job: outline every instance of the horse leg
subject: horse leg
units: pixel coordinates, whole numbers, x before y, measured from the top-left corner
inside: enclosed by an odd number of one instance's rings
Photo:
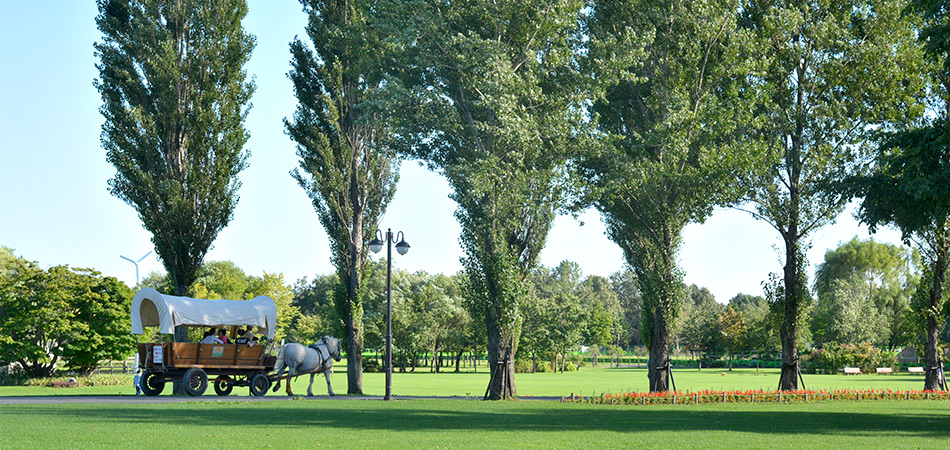
[[[281,385],[281,378],[280,378],[284,372],[285,368],[281,367],[278,371],[276,377],[277,378],[274,386],[272,390],[272,392],[277,392]]]
[[[291,366],[288,371],[288,375],[286,387],[286,394],[289,396],[293,396],[291,385],[291,381],[293,380],[293,376],[296,371],[297,366]]]
[[[313,396],[312,390],[312,387],[316,373],[311,373],[310,375],[310,379],[307,391],[308,398]]]
[[[326,370],[324,373],[327,383],[328,390],[328,394],[331,396],[335,396],[334,392],[333,392],[330,380],[332,370]]]

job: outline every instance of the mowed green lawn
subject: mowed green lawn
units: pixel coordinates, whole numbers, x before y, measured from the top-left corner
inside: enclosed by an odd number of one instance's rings
[[[601,365],[597,367],[586,367],[577,372],[553,373],[517,374],[515,379],[519,397],[543,396],[598,395],[605,392],[616,393],[626,391],[648,391],[647,369],[629,368],[611,368]],[[427,368],[420,368],[415,372],[393,373],[393,394],[397,396],[451,396],[480,397],[484,395],[489,379],[488,372],[430,373]],[[674,369],[674,381],[679,391],[723,390],[776,389],[779,378],[779,369],[736,369],[732,371],[713,369]],[[868,374],[862,375],[804,375],[805,387],[810,390],[867,389],[918,390],[923,389],[923,376],[902,373],[887,375]],[[130,395],[135,393],[130,383],[120,386],[84,387],[68,389],[57,389],[45,387],[0,387],[0,396],[53,395]],[[385,378],[383,373],[364,373],[363,393],[367,395],[383,395]],[[346,394],[346,371],[337,369],[331,381],[337,394]],[[309,376],[303,376],[293,382],[293,393],[305,396]],[[327,392],[324,376],[318,375],[314,382],[314,395],[323,395]],[[235,388],[233,395],[248,395],[248,388]],[[213,390],[209,388],[205,396],[215,396]],[[170,384],[162,395],[170,394]],[[280,392],[267,395],[283,395],[283,386]]]
[[[214,402],[201,400],[164,404],[129,403],[0,405],[0,448],[132,448],[427,448],[534,448],[545,449],[608,448],[746,449],[855,448],[945,448],[950,440],[950,401],[902,401],[824,402],[804,404],[723,404],[634,406],[577,404],[543,401],[488,402],[464,399],[398,399],[398,396],[482,396],[488,380],[487,373],[431,373],[421,370],[414,373],[394,373],[393,390],[398,400],[391,402],[367,399],[298,399],[276,402]],[[646,369],[599,367],[568,373],[517,374],[516,378],[520,397],[585,395],[647,389]],[[676,370],[674,377],[680,391],[773,389],[778,380],[778,370],[692,370]],[[896,375],[805,375],[808,389],[921,389],[924,380],[920,376]],[[0,396],[37,395],[131,395],[131,385],[65,389],[0,387]],[[384,374],[367,373],[363,381],[366,395],[382,395]],[[338,371],[333,378],[337,393],[346,393],[346,373]],[[326,394],[323,377],[316,378],[314,394]],[[295,394],[305,394],[306,377],[294,383]],[[247,396],[247,388],[236,388],[233,395]],[[204,399],[217,398],[210,389]]]
[[[491,402],[451,399],[395,400],[299,400],[272,402],[191,402],[164,404],[104,404],[0,405],[0,448],[153,449],[157,448],[260,449],[315,448],[372,449],[523,449],[762,449],[885,448],[892,449],[945,448],[950,440],[950,406],[946,402],[922,401],[829,402],[809,404],[729,404],[638,406],[591,405],[541,401]]]

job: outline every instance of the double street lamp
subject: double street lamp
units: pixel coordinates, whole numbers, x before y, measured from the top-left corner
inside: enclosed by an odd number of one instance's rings
[[[391,390],[392,372],[393,367],[392,358],[392,332],[391,319],[392,315],[391,284],[391,265],[392,244],[394,237],[391,229],[387,229],[384,242],[383,236],[380,230],[376,230],[376,236],[369,244],[370,249],[375,253],[381,251],[385,242],[387,249],[387,279],[386,283],[387,289],[386,337],[386,345],[385,366],[386,372],[385,393],[384,400],[392,400]],[[404,233],[400,231],[395,238],[399,240],[395,245],[397,252],[401,255],[405,255],[411,246],[404,240]]]

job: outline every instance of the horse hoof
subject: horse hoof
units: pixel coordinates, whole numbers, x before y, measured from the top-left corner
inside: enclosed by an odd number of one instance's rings
[[[294,395],[291,393],[287,393],[287,396],[291,397]]]

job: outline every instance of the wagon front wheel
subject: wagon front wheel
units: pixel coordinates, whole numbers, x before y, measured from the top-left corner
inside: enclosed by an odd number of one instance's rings
[[[185,372],[183,379],[184,391],[191,396],[202,396],[208,387],[208,380],[206,372],[202,369],[197,367],[192,367]]]
[[[214,383],[214,389],[218,396],[227,396],[232,392],[233,388],[232,380],[227,376],[220,376]]]
[[[262,397],[266,394],[270,386],[271,382],[265,375],[261,374],[256,374],[251,377],[250,382],[250,389],[251,393],[255,396]]]
[[[157,396],[163,391],[165,384],[160,373],[154,372],[146,372],[141,382],[142,391],[147,396]]]

